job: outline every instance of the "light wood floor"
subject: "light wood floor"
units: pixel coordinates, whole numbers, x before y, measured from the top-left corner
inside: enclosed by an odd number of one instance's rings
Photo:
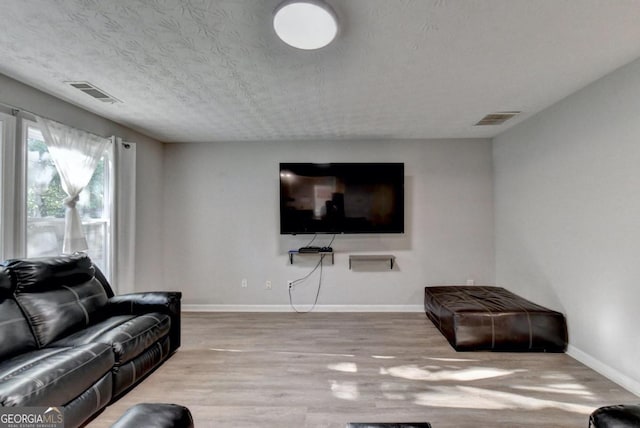
[[[283,313],[184,313],[183,317],[182,346],[168,361],[120,400],[110,406],[90,424],[90,428],[109,427],[128,407],[141,402],[163,402],[180,403],[190,408],[197,427],[271,428],[306,427],[345,427],[346,422],[397,421],[429,421],[435,427],[587,427],[589,413],[601,405],[616,403],[638,403],[640,399],[564,354],[492,353],[488,352],[456,353],[423,313],[317,313],[305,314]]]

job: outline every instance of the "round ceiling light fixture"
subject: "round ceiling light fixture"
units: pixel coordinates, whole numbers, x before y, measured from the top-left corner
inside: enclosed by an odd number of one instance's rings
[[[337,34],[338,30],[337,18],[334,11],[325,2],[318,0],[286,0],[277,7],[274,12],[273,24],[275,31],[279,38],[292,47],[305,50],[315,50],[326,46],[333,41]]]

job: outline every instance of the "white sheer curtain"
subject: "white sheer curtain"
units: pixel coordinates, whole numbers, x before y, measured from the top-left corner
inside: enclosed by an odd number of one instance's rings
[[[63,202],[66,207],[65,220],[65,231],[62,252],[64,254],[71,254],[77,252],[87,251],[88,247],[81,221],[76,205],[80,193],[89,182],[100,159],[110,143],[110,140],[84,131],[78,130],[48,119],[37,117],[37,121],[52,159],[61,178],[61,185],[67,196]]]

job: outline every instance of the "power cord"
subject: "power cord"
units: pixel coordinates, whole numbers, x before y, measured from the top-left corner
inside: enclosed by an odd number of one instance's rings
[[[305,245],[305,247],[309,247],[315,240],[317,238],[318,234],[316,234],[318,233],[314,234],[313,238]]]
[[[321,287],[322,279],[324,254],[320,255],[320,259],[316,265],[307,275],[303,277],[290,282],[288,289],[289,301],[291,308],[297,313],[308,313],[312,312],[316,305],[318,300]],[[317,290],[313,305],[309,310],[305,311],[298,310],[293,303],[292,296],[292,288],[297,284],[304,281],[310,277],[318,268],[320,269],[319,273],[318,284]]]
[[[331,240],[327,246],[327,247],[331,247],[332,244],[336,237],[336,234],[334,233]]]
[[[321,254],[318,262],[312,270],[305,276],[301,278],[294,280],[290,282],[288,288],[289,302],[292,309],[297,313],[308,313],[313,311],[317,304],[322,283],[323,266],[324,258],[327,254]],[[319,273],[317,290],[314,301],[312,306],[309,310],[305,311],[301,311],[297,309],[293,303],[292,294],[292,290],[296,285],[305,281],[318,269],[320,269]],[[331,247],[332,244],[336,237],[336,234],[333,234],[332,238],[327,247]],[[311,240],[307,245],[308,246],[316,239],[317,235],[316,233]]]

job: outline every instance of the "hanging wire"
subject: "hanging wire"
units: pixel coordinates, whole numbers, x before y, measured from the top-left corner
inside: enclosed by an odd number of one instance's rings
[[[325,256],[326,255],[322,254],[319,261],[309,274],[302,278],[292,281],[288,288],[289,300],[290,305],[293,310],[297,313],[308,313],[312,311],[315,307],[318,300],[322,282],[323,262]],[[318,281],[318,285],[313,305],[309,310],[303,311],[297,309],[293,303],[292,298],[292,289],[296,284],[301,282],[305,280],[311,276],[318,268],[320,269]]]

